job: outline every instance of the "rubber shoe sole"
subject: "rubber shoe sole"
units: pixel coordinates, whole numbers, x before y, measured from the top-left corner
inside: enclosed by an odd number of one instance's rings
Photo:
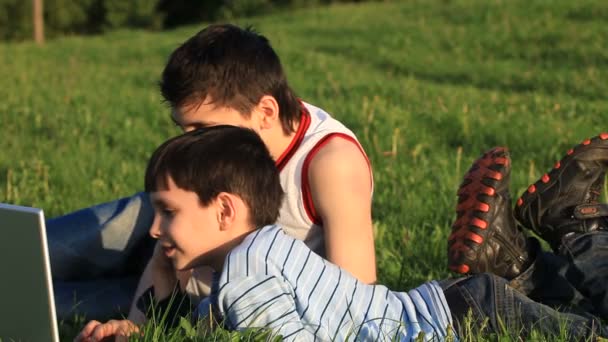
[[[475,161],[465,176],[458,190],[457,218],[451,228],[451,234],[448,239],[448,264],[450,270],[460,274],[479,273],[487,271],[480,266],[479,259],[484,253],[488,239],[488,229],[493,218],[489,216],[493,213],[492,207],[500,190],[499,186],[506,182],[507,186],[510,172],[510,161],[507,148],[497,147],[485,153]]]

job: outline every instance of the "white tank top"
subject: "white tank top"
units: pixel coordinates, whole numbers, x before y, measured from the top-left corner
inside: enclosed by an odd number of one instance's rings
[[[284,153],[277,160],[277,166],[280,171],[280,181],[285,193],[284,201],[280,210],[280,215],[277,222],[287,234],[305,242],[314,252],[325,257],[324,235],[322,229],[322,222],[315,211],[310,192],[308,181],[308,167],[315,154],[330,140],[337,137],[351,141],[359,148],[367,160],[365,153],[353,133],[341,123],[333,118],[323,110],[307,103],[303,103],[304,107],[300,124],[292,142]]]
[[[315,154],[330,140],[337,137],[351,141],[358,147],[368,162],[371,176],[371,167],[364,151],[353,133],[341,123],[321,109],[303,102],[302,115],[298,129],[289,146],[275,162],[280,172],[280,182],[285,194],[277,222],[287,234],[302,241],[317,254],[325,258],[324,234],[322,228],[322,223],[315,211],[308,183],[308,166]],[[205,267],[200,267],[193,270],[193,274],[186,287],[186,291],[193,302],[197,302],[203,297],[209,295],[212,278],[212,269]]]

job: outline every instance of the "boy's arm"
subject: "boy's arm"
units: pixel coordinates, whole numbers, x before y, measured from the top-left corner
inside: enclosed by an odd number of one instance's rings
[[[231,330],[244,330],[250,328],[267,328],[272,330],[272,336],[281,335],[284,340],[312,340],[313,335],[305,329],[297,311],[294,298],[295,294],[289,285],[275,276],[263,275],[256,276],[242,277],[230,280],[230,282],[222,286],[218,296],[218,304],[224,319],[223,323]]]
[[[135,293],[128,317],[128,319],[139,324],[143,323],[146,319],[146,315],[138,309],[136,304],[140,298],[150,287],[154,286],[154,294],[155,300],[160,301],[166,298],[172,294],[177,282],[177,277],[181,273],[175,271],[169,259],[163,254],[159,243],[156,243],[152,258],[149,261],[140,279]]]
[[[313,157],[310,163],[308,171],[308,177],[312,199],[317,216],[321,218],[323,224],[327,259],[345,269],[360,280],[366,283],[374,283],[376,279],[376,268],[374,242],[371,213],[371,205],[372,179],[370,166],[363,152],[354,142],[334,136]]]

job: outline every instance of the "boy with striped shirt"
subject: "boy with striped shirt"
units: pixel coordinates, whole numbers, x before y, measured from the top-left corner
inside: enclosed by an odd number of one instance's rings
[[[287,234],[304,241],[313,251],[350,272],[362,282],[373,283],[377,280],[371,212],[373,181],[371,166],[365,152],[352,131],[322,109],[300,100],[289,84],[279,58],[268,39],[250,28],[243,28],[228,24],[213,24],[190,37],[171,54],[161,75],[160,88],[163,99],[170,106],[172,120],[183,132],[203,127],[223,124],[250,128],[258,133],[274,158],[285,195],[277,222]],[[148,261],[155,243],[147,235],[153,219],[153,209],[146,193],[139,194],[98,205],[50,220],[47,224],[58,316],[70,321],[77,312],[99,320],[126,313],[125,309],[150,285],[151,266],[138,265]],[[205,267],[181,274],[181,284],[192,298],[209,295],[211,272]],[[129,317],[136,319],[142,314],[133,308]]]
[[[215,126],[187,133],[167,141],[155,151],[148,164],[145,183],[155,209],[155,218],[149,234],[159,241],[152,261],[156,264],[152,292],[156,301],[161,303],[167,300],[178,282],[172,269],[187,270],[204,264],[215,270],[211,295],[195,306],[197,316],[204,317],[213,312],[226,329],[267,328],[286,340],[411,340],[422,336],[426,340],[443,340],[450,336],[457,338],[458,325],[470,309],[481,311],[490,318],[489,331],[497,332],[499,328],[491,319],[502,316],[507,327],[521,322],[524,333],[532,327],[547,332],[556,331],[564,322],[577,339],[596,333],[597,322],[582,317],[562,315],[511,290],[497,277],[482,275],[442,282],[431,281],[407,292],[393,292],[384,286],[363,284],[343,269],[318,256],[303,242],[290,237],[275,225],[283,197],[278,172],[268,151],[258,136],[250,130],[229,126]],[[91,321],[76,339],[80,341],[98,340],[111,336],[123,336],[140,331],[134,323],[125,320],[103,323]]]

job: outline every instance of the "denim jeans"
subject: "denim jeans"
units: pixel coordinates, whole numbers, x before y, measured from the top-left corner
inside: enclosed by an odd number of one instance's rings
[[[524,340],[529,340],[531,331],[537,331],[546,336],[559,336],[560,331],[565,331],[569,340],[575,341],[584,340],[592,336],[608,336],[608,332],[598,319],[588,314],[578,314],[559,311],[542,303],[536,302],[511,287],[506,279],[487,273],[474,275],[464,278],[440,282],[442,287],[455,324],[456,331],[460,334],[472,333],[477,334],[481,332],[510,336],[516,338],[524,337]],[[467,317],[471,320],[468,329],[466,323]]]
[[[148,234],[153,218],[153,210],[146,193],[138,193],[133,196],[87,208],[57,218],[46,220],[47,235],[57,314],[60,320],[72,320],[78,315],[86,315],[90,319],[106,319],[112,317],[120,317],[127,314],[140,276],[153,250],[154,241]]]
[[[532,299],[563,311],[578,313],[590,313],[604,320],[608,320],[608,231],[595,231],[587,233],[571,235],[565,238],[557,253],[545,252],[540,252],[531,267],[510,282],[511,286],[525,294]]]
[[[531,266],[518,277],[510,281],[491,274],[479,274],[468,277],[440,282],[456,323],[460,325],[470,309],[475,327],[480,328],[486,318],[486,330],[496,333],[519,331],[525,335],[532,329],[548,334],[554,334],[564,329],[572,340],[579,340],[592,335],[607,336],[608,330],[596,316],[605,319],[608,305],[606,292],[608,285],[608,231],[596,231],[589,233],[573,235],[565,239],[558,253],[542,252],[538,249],[537,257]]]

